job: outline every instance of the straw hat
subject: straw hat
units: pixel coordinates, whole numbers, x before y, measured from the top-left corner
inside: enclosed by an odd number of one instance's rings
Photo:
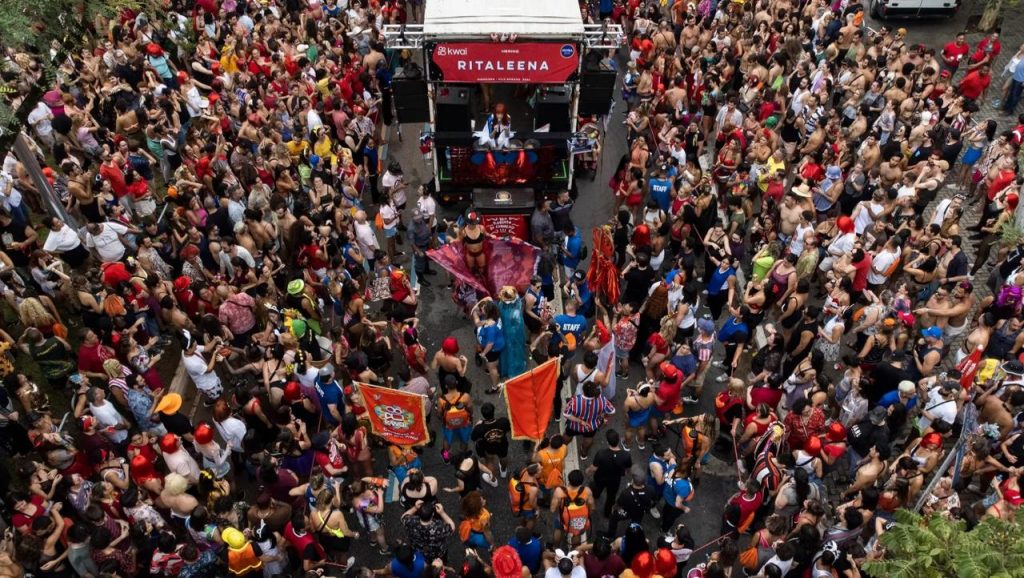
[[[810,187],[805,183],[802,183],[792,189],[792,193],[797,196],[805,198],[811,198],[812,195]]]
[[[500,290],[499,295],[499,299],[505,302],[513,302],[518,297],[518,293],[514,287],[506,285]]]

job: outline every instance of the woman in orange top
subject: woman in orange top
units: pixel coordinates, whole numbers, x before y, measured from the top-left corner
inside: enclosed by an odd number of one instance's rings
[[[459,527],[459,535],[464,544],[468,546],[485,550],[490,548],[493,541],[490,525],[491,514],[486,507],[486,501],[479,492],[474,491],[467,494],[461,501],[462,520]]]

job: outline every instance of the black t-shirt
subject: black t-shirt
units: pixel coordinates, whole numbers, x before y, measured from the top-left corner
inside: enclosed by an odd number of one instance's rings
[[[168,415],[160,413],[155,416],[158,421],[163,424],[168,431],[177,435],[180,437],[188,434],[192,434],[193,430],[193,426],[188,418],[180,413]]]
[[[872,446],[881,447],[889,445],[889,435],[888,428],[884,426],[878,426],[872,423],[868,418],[848,428],[848,440],[850,445],[860,456],[866,456]]]
[[[956,255],[952,257],[948,265],[947,266],[946,277],[949,278],[964,276],[968,274],[968,261],[966,256],[963,251],[958,251]]]
[[[617,504],[625,513],[627,518],[634,521],[639,521],[650,508],[657,498],[648,487],[636,488],[632,484],[620,493],[617,500]]]
[[[492,455],[501,453],[507,450],[509,442],[510,423],[507,418],[498,418],[491,421],[482,421],[473,428],[471,435],[471,439],[476,442],[480,451]]]
[[[621,449],[614,451],[608,448],[604,448],[597,452],[594,458],[594,464],[596,468],[594,475],[595,481],[599,480],[607,483],[615,481],[623,477],[632,465],[632,460],[629,452]]]
[[[643,268],[635,267],[625,274],[625,288],[620,303],[643,303],[647,296],[650,288],[658,274],[650,267]]]
[[[905,368],[897,367],[889,363],[882,363],[874,367],[871,374],[872,380],[864,380],[862,387],[862,395],[868,400],[870,405],[875,405],[883,395],[892,390],[892,385],[911,378],[910,374]]]

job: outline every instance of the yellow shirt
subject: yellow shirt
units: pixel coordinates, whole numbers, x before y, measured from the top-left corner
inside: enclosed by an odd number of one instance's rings
[[[302,140],[292,140],[284,144],[292,157],[296,158],[300,156],[309,146],[308,141]]]

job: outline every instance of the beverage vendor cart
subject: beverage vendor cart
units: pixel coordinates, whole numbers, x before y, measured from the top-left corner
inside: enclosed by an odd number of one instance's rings
[[[579,133],[580,97],[593,99],[596,93],[584,94],[588,70],[625,40],[620,26],[612,24],[584,24],[578,0],[427,0],[423,25],[385,25],[383,30],[387,47],[422,53],[427,106],[430,115],[421,142],[431,149],[430,161],[438,201],[447,205],[469,200],[485,215],[491,212],[495,199],[512,199],[517,207],[539,196],[551,196],[562,190],[574,190],[574,165],[580,160],[571,147]],[[613,97],[608,90],[606,112]],[[396,93],[396,106],[402,105],[400,96]]]

